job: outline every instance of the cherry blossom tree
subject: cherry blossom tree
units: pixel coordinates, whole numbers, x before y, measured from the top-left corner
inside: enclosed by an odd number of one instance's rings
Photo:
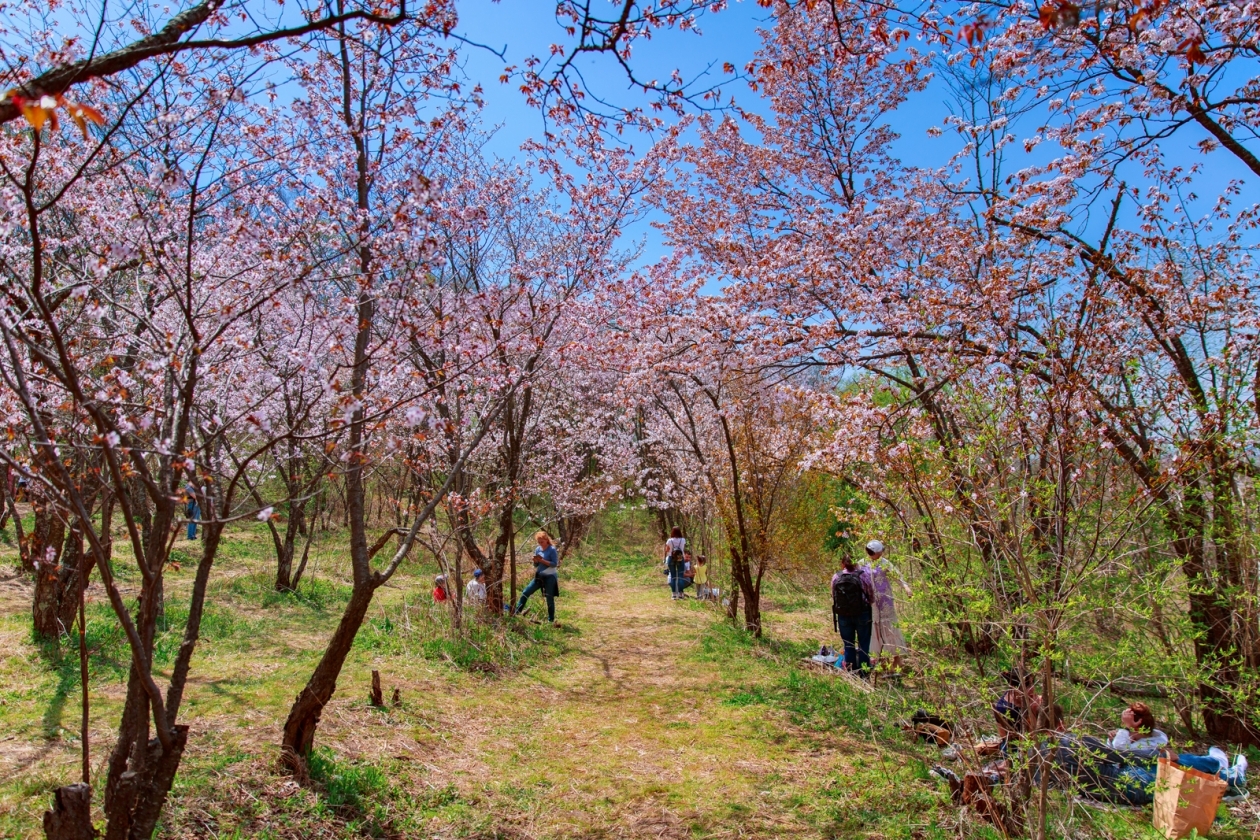
[[[1033,377],[1055,392],[1045,403],[1090,419],[1088,429],[1073,431],[1074,458],[1109,446],[1158,507],[1188,585],[1189,617],[1201,630],[1194,647],[1204,724],[1215,738],[1254,742],[1254,684],[1245,676],[1256,655],[1255,585],[1242,560],[1254,550],[1236,530],[1249,504],[1254,426],[1252,211],[1232,206],[1239,184],[1213,189],[1203,169],[1180,162],[1170,141],[1196,132],[1202,154],[1251,167],[1249,25],[1204,10],[1202,31],[1191,31],[1194,13],[1162,4],[1099,8],[1092,17],[1071,4],[898,7],[858,5],[838,9],[780,5],[749,74],[773,112],[701,120],[699,145],[667,147],[687,172],[660,195],[672,218],[667,233],[681,252],[732,281],[726,296],[740,303],[777,345],[796,348],[796,364],[868,371],[914,395],[941,446],[954,437],[950,413],[934,415],[944,392],[969,376]],[[937,170],[897,161],[891,115],[939,88],[956,103],[939,136],[953,139],[951,164]],[[968,527],[982,536],[988,515],[976,515]],[[1221,193],[1216,202],[1196,198],[1201,187]],[[980,481],[968,463],[957,481]]]
[[[90,564],[95,566],[132,654],[119,736],[110,755],[104,793],[107,838],[151,835],[186,746],[189,728],[178,717],[197,642],[204,600],[225,523],[257,510],[237,505],[242,481],[257,456],[286,435],[284,428],[258,435],[238,463],[225,463],[218,443],[225,429],[263,404],[267,389],[226,389],[253,360],[251,319],[271,309],[279,292],[303,282],[309,267],[296,247],[303,230],[285,225],[271,190],[260,188],[217,138],[230,135],[241,115],[236,103],[190,65],[181,85],[187,121],[146,125],[156,142],[108,145],[93,138],[80,143],[32,129],[7,148],[4,164],[7,223],[21,234],[7,238],[1,376],[10,410],[7,432],[20,444],[3,456],[35,485],[70,533],[61,557],[56,543],[45,546],[40,573],[60,575],[59,561],[75,572],[73,603],[81,598]],[[164,693],[153,668],[153,647],[174,528],[190,496],[200,503],[207,532],[191,590],[188,622]],[[115,513],[122,518],[127,556],[141,579],[138,592],[127,591],[112,571],[120,560],[112,544]],[[82,830],[84,810],[52,813],[49,832]],[[88,782],[87,675],[83,657],[84,783]],[[58,799],[86,803],[85,795]]]
[[[583,325],[590,310],[583,300],[623,271],[629,255],[617,249],[617,237],[647,174],[623,153],[609,153],[596,163],[590,133],[575,129],[570,146],[558,148],[556,160],[540,159],[531,168],[489,164],[476,155],[464,155],[444,173],[451,202],[443,208],[439,239],[445,260],[434,275],[439,286],[452,292],[449,298],[435,298],[431,318],[462,334],[460,354],[484,354],[499,381],[516,383],[496,421],[492,446],[481,451],[467,464],[458,493],[464,501],[453,511],[463,549],[487,575],[488,607],[496,615],[515,594],[513,569],[517,511],[528,498],[557,489],[554,482],[559,441],[552,436],[565,423],[587,415],[585,406],[574,405],[575,393],[565,393],[568,365],[590,358],[593,331]],[[433,382],[448,394],[436,407],[449,430],[449,461],[458,450],[456,435],[468,435],[456,421],[457,403],[448,386]],[[488,552],[477,543],[474,523],[476,511],[494,519],[495,536]],[[606,177],[578,179],[571,173],[584,167],[601,170]],[[416,357],[420,370],[441,371],[438,360]]]

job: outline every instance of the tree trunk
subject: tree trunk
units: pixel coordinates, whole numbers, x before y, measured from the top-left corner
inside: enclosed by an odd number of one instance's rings
[[[1255,687],[1246,685],[1240,667],[1244,652],[1239,632],[1234,625],[1236,615],[1226,583],[1208,569],[1205,554],[1205,536],[1191,525],[1174,542],[1174,548],[1183,559],[1182,567],[1192,586],[1189,598],[1189,615],[1194,625],[1201,631],[1195,640],[1196,661],[1210,668],[1210,677],[1200,682],[1199,690],[1206,733],[1213,741],[1244,745],[1260,745],[1260,730],[1250,721],[1246,704],[1239,697]]]
[[[80,588],[86,589],[95,561],[93,554],[84,550],[84,541],[82,533],[76,528],[71,528],[66,541],[62,559],[62,570],[59,593],[58,622],[60,627],[67,630],[75,623],[78,607]]]
[[[275,582],[275,592],[290,592],[296,589],[297,581],[294,577],[293,565],[298,537],[306,532],[304,504],[291,501],[285,534],[282,541],[273,527],[273,540],[277,556],[277,572]]]
[[[759,593],[751,589],[743,594],[745,630],[753,633],[754,637],[760,638],[762,634],[762,628],[760,618],[760,612]]]
[[[67,539],[64,521],[51,506],[41,504],[35,507],[35,524],[32,532],[29,553],[35,580],[32,608],[33,630],[35,638],[46,641],[56,641],[63,629],[59,623],[61,603],[64,592],[63,582],[66,574],[60,562],[64,558],[67,546],[74,539]]]
[[[45,640],[56,640],[73,626],[78,608],[78,597],[81,575],[84,587],[94,562],[92,556],[84,551],[83,537],[77,526],[72,526],[65,535],[59,564],[42,563],[36,577],[33,605],[33,629],[37,638]]]
[[[170,790],[187,742],[188,728],[185,724],[173,727],[171,751],[164,751],[156,739],[132,742],[129,769],[120,775],[112,787],[112,796],[107,795],[106,810],[108,818],[105,840],[150,840]]]
[[[516,539],[515,533],[511,533],[509,540],[510,586],[510,595],[513,612],[517,602],[517,569],[515,545]]]
[[[93,840],[97,835],[91,819],[91,789],[87,784],[79,783],[59,788],[55,791],[54,807],[43,815],[43,827],[47,840]]]
[[[296,770],[304,767],[313,747],[314,736],[324,708],[334,693],[339,675],[372,600],[374,587],[368,582],[355,586],[340,622],[327,647],[306,685],[297,697],[284,726],[282,744],[284,759]]]

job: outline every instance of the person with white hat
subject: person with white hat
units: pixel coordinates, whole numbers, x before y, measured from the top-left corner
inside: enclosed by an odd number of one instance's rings
[[[891,579],[889,575],[890,566],[884,558],[886,547],[880,540],[872,540],[865,546],[868,559],[865,569],[868,573],[874,592],[872,603],[872,625],[870,654],[876,661],[876,666],[885,657],[890,657],[893,670],[900,669],[902,654],[908,651],[904,636],[897,627],[897,617]],[[909,587],[902,580],[901,585],[909,594]]]

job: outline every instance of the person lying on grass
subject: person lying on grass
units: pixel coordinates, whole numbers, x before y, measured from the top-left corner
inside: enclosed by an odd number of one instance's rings
[[[1117,751],[1132,753],[1139,756],[1150,757],[1157,755],[1159,750],[1169,744],[1169,738],[1165,733],[1155,728],[1155,717],[1149,706],[1140,702],[1133,702],[1121,714],[1122,727],[1114,732],[1108,742],[1108,746]]]
[[[1051,742],[1024,752],[1027,756],[1041,756],[1050,766],[1050,780],[1056,787],[1077,791],[1089,798],[1128,806],[1142,806],[1152,803],[1159,751],[1116,750],[1109,741],[1089,736],[1077,736],[1067,732],[1063,709],[1056,704],[1050,710]],[[1247,794],[1247,759],[1241,755],[1236,756],[1232,765],[1223,749],[1213,747],[1204,755],[1163,750],[1163,755],[1179,765],[1217,776],[1229,784],[1227,799],[1244,798]],[[983,765],[979,771],[969,771],[963,779],[951,770],[939,765],[932,768],[933,774],[948,781],[955,802],[962,801],[965,783],[986,793],[1010,780],[1013,762],[1019,762],[1019,757],[1013,743],[1006,743],[1003,757]],[[1144,727],[1140,731],[1156,732],[1153,714],[1144,706],[1145,711],[1126,708],[1121,720],[1130,728]],[[985,743],[975,748],[976,755],[985,755]],[[1034,776],[1034,781],[1040,778],[1039,771]]]
[[[1061,787],[1075,787],[1090,797],[1133,806],[1147,805],[1152,801],[1159,757],[1163,756],[1179,765],[1217,776],[1228,783],[1227,799],[1241,798],[1247,795],[1246,773],[1248,765],[1245,756],[1238,755],[1231,766],[1226,752],[1213,746],[1206,755],[1173,752],[1165,748],[1167,736],[1156,728],[1154,715],[1145,704],[1133,703],[1120,715],[1124,727],[1107,741],[1087,736],[1064,735],[1049,754],[1056,771],[1052,777]],[[1133,740],[1130,730],[1136,731],[1141,737]],[[1129,737],[1116,737],[1123,730]],[[1158,748],[1150,748],[1151,743],[1161,743]]]

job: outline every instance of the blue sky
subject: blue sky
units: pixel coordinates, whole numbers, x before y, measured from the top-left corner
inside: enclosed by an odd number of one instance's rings
[[[462,0],[459,5],[461,35],[505,52],[506,61],[483,50],[465,49],[465,69],[471,81],[482,84],[486,102],[483,118],[487,128],[499,126],[487,150],[503,158],[521,157],[520,143],[543,134],[543,115],[526,103],[515,81],[503,85],[498,80],[505,65],[520,66],[529,55],[546,56],[552,43],[567,40],[554,18],[554,0]],[[699,34],[666,30],[635,46],[633,61],[636,71],[646,77],[666,78],[676,68],[689,80],[713,64],[714,80],[723,79],[720,68],[725,61],[742,68],[752,57],[759,45],[758,27],[764,25],[771,11],[750,0],[734,2],[723,12],[703,16]],[[939,140],[928,137],[928,128],[941,124],[948,112],[949,93],[944,84],[936,81],[900,109],[889,121],[902,137],[893,150],[907,165],[941,166],[958,147],[958,137],[949,132]],[[1220,150],[1204,158],[1193,146],[1204,136],[1192,125],[1164,142],[1165,150],[1175,162],[1205,166],[1196,184],[1202,208],[1213,201],[1231,178],[1246,178],[1250,173],[1231,155]],[[644,100],[629,88],[620,68],[608,56],[589,55],[580,66],[587,81],[597,92],[619,104],[644,104]],[[645,221],[627,230],[627,241],[644,241],[643,262],[649,262],[665,254],[658,236]],[[1007,148],[1007,172],[1028,165],[1052,150],[1043,147],[1028,158],[1017,143]],[[731,80],[727,89],[746,109],[761,110],[752,91],[742,81]],[[611,10],[614,4],[608,0],[592,0]],[[646,138],[634,142],[638,149],[646,148]]]
[[[527,105],[515,81],[502,85],[498,80],[505,65],[521,66],[529,55],[546,56],[552,43],[566,40],[554,16],[554,4],[538,0],[465,0],[459,4],[461,35],[506,52],[506,62],[484,50],[465,49],[465,70],[472,81],[482,84],[486,105],[482,116],[487,128],[499,126],[487,150],[503,158],[521,158],[520,144],[543,134],[545,124],[540,111]],[[760,40],[755,31],[769,12],[750,1],[734,3],[720,14],[704,16],[700,27],[702,34],[666,31],[651,40],[636,44],[633,58],[635,70],[646,78],[666,78],[676,68],[689,80],[713,65],[714,80],[731,79],[720,72],[724,61],[741,68],[752,58]],[[581,64],[583,76],[599,95],[619,104],[643,105],[647,101],[629,88],[621,68],[608,56],[590,55]],[[649,263],[663,256],[666,250],[651,223],[652,217],[628,227],[625,236],[627,244],[643,242],[642,263]],[[753,96],[742,81],[729,81],[729,90],[750,106]],[[649,140],[642,136],[631,141],[637,151],[645,149]]]
[[[528,56],[547,56],[551,44],[567,40],[554,17],[554,4],[540,0],[465,0],[459,3],[460,32],[471,39],[506,52],[506,62],[484,50],[465,49],[466,70],[470,78],[481,83],[486,93],[486,124],[503,124],[492,148],[502,156],[511,157],[523,141],[543,133],[543,117],[525,103],[515,81],[505,85],[497,81],[505,64],[520,67]],[[719,70],[724,61],[741,67],[751,59],[759,41],[755,29],[769,12],[752,2],[735,2],[723,13],[706,15],[701,22],[702,35],[665,30],[650,41],[636,42],[633,59],[635,70],[648,78],[665,78],[676,68],[689,80],[715,62],[714,80],[726,79]],[[643,104],[644,100],[629,89],[620,67],[608,56],[590,54],[580,64],[584,76],[597,93],[621,104]],[[744,84],[733,81],[731,89],[741,95],[749,92]]]

